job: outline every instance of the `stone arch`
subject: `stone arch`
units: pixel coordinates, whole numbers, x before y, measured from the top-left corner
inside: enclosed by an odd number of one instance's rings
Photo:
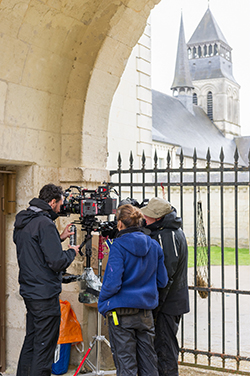
[[[198,98],[200,105],[202,105],[203,110],[207,113],[207,96],[208,92],[212,92],[213,98],[214,100],[215,98],[217,93],[216,86],[210,83],[205,83],[200,89],[200,93],[196,93],[198,94]]]
[[[79,0],[52,1],[28,0],[22,1],[15,0],[0,5],[0,27],[1,35],[0,48],[2,58],[0,72],[0,120],[1,128],[0,159],[7,159],[15,163],[34,163],[40,166],[57,168],[62,167],[89,167],[89,153],[93,168],[104,168],[106,157],[106,133],[110,103],[132,49],[141,35],[151,10],[160,0],[126,0],[122,2],[111,0],[97,0],[93,1]],[[20,145],[20,139],[25,141],[25,145]],[[98,151],[93,154],[94,146]]]
[[[67,188],[71,183],[94,188],[109,177],[106,170],[107,134],[109,109],[111,101],[131,51],[141,35],[146,24],[150,11],[159,0],[12,0],[0,1],[0,50],[1,54],[0,75],[0,165],[17,171],[17,209],[25,208],[32,197],[36,196],[42,186],[50,181]],[[9,288],[9,308],[6,313],[7,321],[7,337],[15,340],[7,342],[7,366],[16,367],[16,355],[19,351],[24,332],[20,322],[24,322],[23,301],[18,297],[16,280],[17,266],[15,258],[11,257],[13,253],[12,235],[14,216],[7,217],[6,248],[8,263],[6,278]],[[84,321],[94,322],[96,315],[86,308]],[[19,312],[20,320],[13,320],[13,311]],[[84,323],[84,337],[89,344],[88,334]],[[82,308],[77,316],[81,320]],[[76,294],[74,290],[68,293]]]
[[[206,96],[208,91],[211,91],[215,96],[217,92],[216,88],[217,87],[209,83],[208,83],[206,84],[205,85],[201,87],[200,91],[202,96]]]
[[[229,85],[227,89],[227,95],[231,96],[232,94],[232,87]]]
[[[138,40],[138,36],[142,34],[146,25],[147,17],[138,17],[137,13],[140,8],[132,9],[124,6],[122,10],[123,14],[122,18],[113,20],[113,28],[109,33],[100,51],[90,80],[85,108],[85,112],[83,122],[83,139],[82,160],[83,166],[88,158],[87,148],[88,142],[85,136],[91,128],[93,116],[93,108],[95,113],[100,115],[96,117],[96,123],[99,123],[98,129],[100,133],[96,135],[95,140],[98,152],[99,163],[104,169],[106,165],[107,147],[107,132],[109,112],[112,99],[119,82],[127,61],[134,47]],[[103,86],[100,87],[100,81],[108,92],[109,96],[103,96]],[[130,39],[126,42],[124,33],[130,33]],[[137,37],[134,33],[134,30],[137,30]],[[103,149],[103,154],[98,151]],[[108,53],[112,50],[113,54]],[[92,156],[90,156],[92,162],[93,162]]]
[[[233,92],[233,96],[234,100],[238,100],[239,98],[239,91],[236,89],[234,89]]]

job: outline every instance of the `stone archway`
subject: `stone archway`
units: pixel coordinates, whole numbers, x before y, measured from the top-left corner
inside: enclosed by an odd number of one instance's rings
[[[76,155],[75,150],[71,149],[73,154],[70,160],[79,158],[78,164],[81,168],[81,173],[80,175],[82,180],[96,180],[95,175],[101,176],[100,180],[106,179],[105,173],[107,154],[107,132],[109,112],[112,99],[126,65],[127,61],[134,46],[143,32],[150,11],[159,0],[143,2],[141,1],[130,1],[119,3],[119,7],[114,8],[114,4],[107,3],[98,8],[94,22],[89,29],[87,35],[83,36],[85,40],[89,40],[89,34],[94,41],[100,46],[89,75],[87,79],[87,88],[84,82],[84,58],[86,55],[86,50],[79,50],[79,55],[70,76],[67,95],[64,102],[63,122],[66,126],[62,131],[62,149],[70,148],[69,138],[74,139],[79,136],[79,129],[81,133],[81,138],[78,151],[80,155]],[[101,14],[105,14],[105,21],[107,17],[109,21],[106,36],[102,33],[97,36],[94,31],[97,30],[95,22],[100,23]],[[72,116],[78,126],[72,132],[68,130],[67,123]],[[62,152],[62,165],[70,167],[67,162],[67,155]],[[74,82],[82,81],[82,86],[76,90]],[[63,175],[70,174],[69,169],[65,170]],[[90,39],[90,46],[94,43]],[[91,171],[88,166],[92,166]]]
[[[101,182],[106,178],[107,134],[109,110],[112,98],[133,47],[137,42],[142,33],[151,9],[161,0],[1,0],[0,5],[0,49],[1,53],[0,76],[0,165],[17,170],[17,211],[25,208],[32,197],[36,196],[41,186],[49,181],[68,184],[76,182],[80,185],[90,182]],[[6,247],[7,270],[6,279],[8,288],[6,292],[7,306],[6,354],[8,367],[15,368],[23,338],[25,324],[23,303],[18,293],[17,275],[18,273],[16,260],[13,250],[12,236],[14,215],[7,218]],[[86,319],[84,330],[88,324]]]
[[[64,168],[70,169],[77,167],[85,168],[91,164],[94,169],[105,169],[106,163],[107,128],[110,103],[132,49],[142,33],[151,10],[160,0],[97,0],[93,1],[73,0],[4,0],[0,6],[0,48],[2,58],[0,72],[0,123],[2,124],[0,132],[0,159],[8,159],[19,163],[26,162],[57,169],[62,166],[61,176],[67,174]],[[83,175],[77,179],[85,180]]]

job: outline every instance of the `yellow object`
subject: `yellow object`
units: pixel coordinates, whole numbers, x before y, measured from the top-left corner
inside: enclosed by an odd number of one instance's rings
[[[119,325],[118,319],[116,311],[112,311],[113,321],[115,325]]]

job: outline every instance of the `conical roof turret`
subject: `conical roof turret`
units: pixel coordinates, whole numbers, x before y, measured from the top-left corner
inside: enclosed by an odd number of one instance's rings
[[[223,34],[214,17],[211,12],[210,8],[208,8],[196,29],[190,39],[188,43],[188,45],[192,45],[205,43],[218,42],[222,42],[229,46],[227,41]]]
[[[171,89],[173,90],[182,88],[186,88],[193,89],[189,66],[187,50],[187,47],[185,39],[184,27],[183,22],[183,18],[181,14],[181,18],[179,36],[177,52],[175,71],[175,74],[173,82]]]

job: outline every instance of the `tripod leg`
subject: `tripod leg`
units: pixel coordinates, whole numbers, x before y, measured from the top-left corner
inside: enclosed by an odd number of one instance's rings
[[[97,339],[98,337],[97,346],[97,359],[96,363],[97,375],[100,370],[100,362],[101,346],[101,341],[99,340],[101,335],[101,315],[98,311],[97,316]]]
[[[106,342],[106,345],[110,347],[111,349],[110,343],[105,337],[103,340],[105,344]]]
[[[91,361],[88,360],[88,357],[85,362],[87,366],[88,364],[89,368],[93,371],[91,372],[96,372],[96,368]]]
[[[80,370],[82,366],[86,360],[94,345],[96,341],[96,337],[93,342],[90,346],[81,362],[78,367],[74,375],[72,376],[77,376],[77,375]]]

